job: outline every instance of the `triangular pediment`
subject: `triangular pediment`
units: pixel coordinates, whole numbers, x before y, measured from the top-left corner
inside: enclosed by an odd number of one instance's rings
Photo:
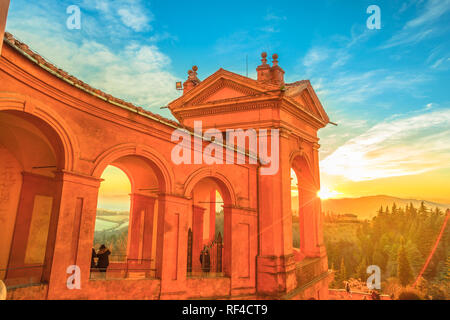
[[[294,88],[288,88],[288,96],[292,101],[301,106],[305,111],[318,118],[328,123],[329,119],[325,111],[309,81],[304,81],[298,85]]]
[[[250,98],[275,89],[276,86],[260,83],[255,80],[220,68],[218,71],[200,83],[181,97],[173,101],[170,105],[171,110],[176,110],[181,107],[185,108],[207,104],[213,104],[217,102],[224,101]]]
[[[230,79],[220,78],[209,86],[205,88],[195,96],[194,96],[189,100],[185,102],[187,106],[197,105],[211,103],[226,100],[247,97],[254,96],[262,93],[261,92],[247,86],[241,84]]]
[[[223,107],[235,106],[236,104],[249,105],[257,100],[259,102],[277,99],[280,101],[285,101],[284,105],[294,114],[299,113],[300,118],[302,113],[310,116],[312,120],[320,126],[325,125],[330,121],[325,111],[308,80],[304,80],[282,86],[271,83],[258,81],[220,68],[216,73],[207,78],[185,93],[179,98],[173,101],[169,104],[169,108],[177,119],[182,123],[185,116],[191,117],[200,116],[207,110],[217,112],[223,112]]]

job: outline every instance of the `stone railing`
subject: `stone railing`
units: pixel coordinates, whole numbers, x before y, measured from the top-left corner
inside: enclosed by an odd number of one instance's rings
[[[309,283],[315,279],[323,275],[327,270],[327,266],[323,264],[327,261],[322,258],[306,258],[301,261],[296,263],[296,271],[297,287],[300,287]]]

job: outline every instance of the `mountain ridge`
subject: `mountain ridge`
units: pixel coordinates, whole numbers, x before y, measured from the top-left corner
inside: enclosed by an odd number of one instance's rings
[[[408,204],[412,203],[414,207],[418,208],[423,201],[426,207],[433,210],[437,207],[444,212],[448,209],[450,209],[450,204],[441,203],[424,200],[400,198],[386,195],[375,195],[373,196],[369,196],[354,198],[348,198],[330,199],[322,200],[322,211],[326,213],[345,214],[351,213],[356,215],[361,219],[371,219],[376,215],[380,207],[383,206],[384,211],[388,205],[390,210],[394,202],[399,207],[404,207]]]

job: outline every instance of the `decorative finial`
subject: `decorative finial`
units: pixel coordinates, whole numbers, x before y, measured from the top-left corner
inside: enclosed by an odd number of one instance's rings
[[[192,69],[195,73],[198,69],[198,67],[194,65],[192,68]]]
[[[262,63],[263,65],[267,64],[267,53],[265,52],[264,51],[261,55],[262,59]]]
[[[278,65],[278,55],[277,54],[273,54],[272,58],[273,60],[273,65],[276,65],[274,66]]]

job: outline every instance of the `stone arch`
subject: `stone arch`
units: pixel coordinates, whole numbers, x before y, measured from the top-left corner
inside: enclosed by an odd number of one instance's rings
[[[298,179],[306,180],[311,188],[315,188],[319,189],[319,183],[315,177],[312,162],[308,154],[303,151],[295,151],[290,154],[290,167],[293,168],[297,175]]]
[[[196,171],[188,178],[185,184],[184,194],[186,198],[190,198],[192,202],[192,214],[191,218],[188,217],[188,223],[192,228],[192,239],[191,252],[187,255],[197,258],[205,246],[211,250],[211,272],[217,272],[227,276],[231,276],[231,241],[232,233],[231,216],[232,208],[236,206],[236,198],[233,186],[229,180],[223,174],[209,168],[204,168]],[[223,216],[217,220],[216,204],[214,194],[218,191],[223,201]],[[193,261],[188,263],[188,270],[194,274],[203,268],[195,258]],[[215,225],[217,221],[221,220],[222,228],[221,236],[216,238]],[[214,245],[217,241],[221,243],[219,252]],[[202,202],[206,196],[206,203]],[[216,262],[221,261],[219,266]]]
[[[26,278],[37,283],[48,281],[55,247],[55,240],[61,201],[62,187],[58,173],[62,171],[73,171],[78,152],[77,141],[65,122],[53,109],[32,98],[9,92],[0,92],[0,121],[1,125],[0,148],[3,156],[9,156],[9,161],[0,161],[0,169],[10,170],[7,175],[15,179],[8,178],[3,181],[5,187],[19,195],[13,202],[9,201],[6,205],[2,203],[2,209],[7,208],[2,214],[8,216],[8,223],[4,228],[8,233],[4,251],[8,256],[3,255],[0,266],[7,264],[7,272],[5,276],[11,284],[20,284]]]
[[[173,187],[174,175],[169,164],[165,160],[163,156],[153,149],[145,146],[133,144],[122,144],[107,150],[96,158],[91,175],[94,177],[99,178],[107,166],[116,160],[128,156],[139,156],[148,160],[162,184],[161,192],[169,194],[172,193]],[[129,175],[131,181],[133,182],[131,175],[127,173],[126,168],[119,168]]]
[[[318,241],[318,235],[317,231],[320,215],[320,206],[318,206],[318,200],[317,193],[321,187],[315,174],[313,163],[308,154],[303,151],[296,151],[291,153],[290,158],[290,165],[297,177],[298,183],[298,216],[294,217],[298,220],[298,229],[300,241],[300,246],[299,250],[294,250],[294,254],[297,261],[301,260],[305,257],[315,255],[316,245]],[[293,225],[293,233],[294,231],[294,223]]]
[[[61,142],[61,150],[64,154],[64,162],[62,168],[68,171],[73,171],[76,165],[79,153],[79,146],[76,137],[72,132],[61,116],[45,105],[31,98],[16,93],[8,92],[0,92],[0,111],[11,111],[22,112],[37,118],[44,122],[54,130]]]
[[[189,198],[194,188],[198,182],[205,178],[210,178],[218,182],[219,186],[223,188],[224,194],[229,194],[229,201],[232,206],[237,206],[237,201],[235,192],[232,184],[226,176],[219,172],[212,170],[209,168],[203,168],[196,171],[189,176],[184,185],[184,196]]]
[[[105,151],[98,156],[91,171],[91,175],[96,178],[101,178],[106,168],[110,165],[121,170],[127,177],[131,184],[129,217],[126,240],[126,249],[123,245],[124,241],[120,240],[118,245],[113,244],[120,257],[112,262],[108,272],[113,273],[119,273],[125,267],[128,271],[125,276],[130,276],[134,273],[140,273],[136,270],[144,270],[145,277],[153,277],[153,273],[159,264],[159,258],[156,254],[156,249],[160,240],[158,236],[158,212],[160,204],[158,195],[172,193],[173,174],[171,168],[163,156],[151,148],[131,143],[118,145]]]

